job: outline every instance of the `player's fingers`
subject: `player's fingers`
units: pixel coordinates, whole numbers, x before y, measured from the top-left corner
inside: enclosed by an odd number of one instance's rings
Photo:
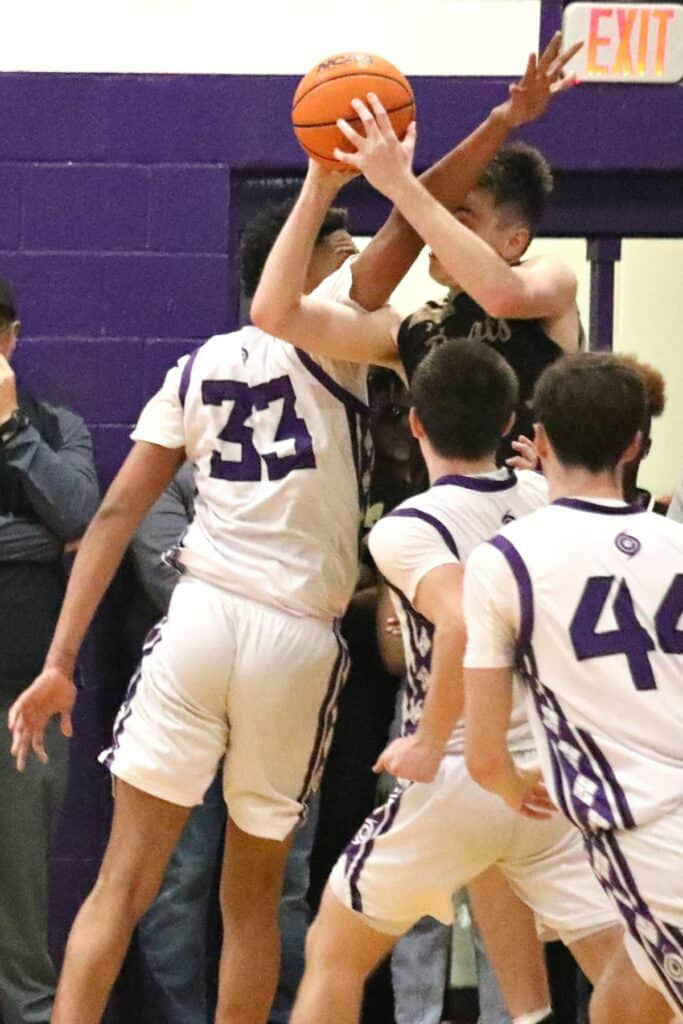
[[[29,742],[28,735],[21,727],[13,735],[13,741],[11,751],[12,756],[15,758],[18,771],[23,772],[26,765]]]
[[[70,712],[62,712],[60,718],[60,726],[62,734],[69,739],[73,736],[73,729],[71,716]]]
[[[390,139],[395,136],[395,131],[392,123],[386,110],[375,93],[371,92],[366,95],[369,103],[380,131],[385,138]]]
[[[332,155],[336,161],[346,164],[353,169],[357,171],[358,167],[356,160],[360,157],[360,153],[349,153],[337,148],[335,148]]]
[[[48,763],[48,757],[44,747],[44,733],[42,729],[33,733],[31,744],[33,751],[38,759],[43,763]]]
[[[552,817],[553,812],[542,810],[537,810],[534,808],[530,807],[525,804],[520,810],[520,813],[524,816],[536,820],[545,820]]]
[[[532,52],[529,55],[525,71],[519,83],[519,87],[523,88],[531,82],[536,72],[536,54]]]
[[[375,773],[379,774],[385,771],[385,759],[384,754],[381,754],[373,765],[372,770]]]
[[[416,142],[416,125],[414,121],[409,124],[404,137],[401,143],[401,148],[411,161],[414,153]]]
[[[549,91],[554,95],[563,91],[566,91],[579,84],[578,79],[576,75],[571,75],[554,82]]]
[[[377,140],[380,136],[378,125],[373,114],[361,99],[356,98],[351,101],[351,105],[354,107],[363,126],[366,138],[372,141]]]
[[[360,134],[344,119],[339,118],[337,122],[337,126],[342,133],[356,148],[360,150],[365,140],[364,136]]]
[[[538,70],[544,73],[557,56],[560,50],[561,44],[561,34],[558,30],[553,36],[538,60]]]
[[[559,54],[549,67],[548,74],[552,76],[559,73],[566,65],[583,47],[583,42],[582,40],[573,45],[568,50],[561,54]]]

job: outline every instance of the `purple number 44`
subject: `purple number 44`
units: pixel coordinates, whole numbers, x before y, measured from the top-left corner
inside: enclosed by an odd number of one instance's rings
[[[657,646],[654,639],[638,619],[629,587],[623,579],[619,584],[612,605],[616,629],[598,632],[597,627],[615,580],[614,576],[601,576],[588,579],[570,626],[570,634],[577,660],[583,660],[622,653],[626,657],[634,687],[640,690],[657,689],[649,655]],[[659,648],[665,653],[683,654],[683,630],[678,626],[683,610],[683,574],[678,574],[674,578],[658,608],[654,618],[654,627]]]
[[[240,456],[235,459],[227,459],[215,449],[211,458],[211,477],[233,481],[260,481],[262,477],[262,465],[264,463],[268,480],[279,480],[295,469],[303,470],[315,468],[316,464],[312,438],[303,419],[296,413],[296,395],[289,377],[285,375],[250,387],[246,382],[231,380],[205,380],[202,384],[202,399],[204,404],[221,406],[225,401],[234,403],[224,427],[218,435],[219,439],[239,446]],[[281,412],[270,443],[274,449],[278,442],[289,442],[289,454],[279,454],[275,451],[259,450],[254,442],[253,429],[247,422],[254,411],[263,411],[280,402],[282,403]]]

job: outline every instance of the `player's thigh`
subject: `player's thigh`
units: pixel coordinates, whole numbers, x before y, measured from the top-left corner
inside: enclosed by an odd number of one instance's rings
[[[594,989],[590,1004],[589,1013],[590,1024],[613,1024],[617,1021],[621,1024],[668,1024],[672,1019],[672,1009],[662,994],[650,986],[640,977],[622,943],[603,973]]]
[[[192,578],[184,578],[175,589],[168,615],[151,633],[144,645],[142,658],[115,723],[112,747],[103,757],[115,776],[162,800],[189,807],[200,803],[216,772],[218,763],[226,748],[228,732],[227,697],[235,653],[235,627],[232,615],[232,597],[219,589]]]
[[[513,840],[505,851],[499,865],[518,894],[534,912],[541,938],[548,940],[559,937],[567,946],[619,924],[618,914],[593,874],[580,832],[558,813],[542,821],[528,819],[519,815]],[[606,946],[604,964],[610,952]]]
[[[233,821],[247,833],[267,839],[283,840],[301,819],[319,783],[336,718],[337,700],[348,671],[348,653],[334,624],[287,614],[281,610],[249,601],[240,602],[238,653],[228,695],[230,735],[225,765],[224,791]]]
[[[421,917],[430,915],[446,924],[453,920],[452,894],[495,862],[507,844],[515,823],[515,816],[504,803],[473,783],[462,757],[445,757],[434,781],[427,784],[413,783],[395,788],[387,802],[370,815],[353,838],[333,869],[329,884],[340,902],[363,915],[378,927],[402,933]]]

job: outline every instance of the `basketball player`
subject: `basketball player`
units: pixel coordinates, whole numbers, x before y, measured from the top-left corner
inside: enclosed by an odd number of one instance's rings
[[[521,386],[514,432],[530,434],[532,422],[529,401],[539,372],[565,352],[577,351],[582,334],[576,303],[577,282],[573,271],[563,262],[545,255],[522,259],[536,229],[552,187],[552,172],[539,151],[520,143],[502,147],[481,172],[476,184],[451,214],[429,194],[411,171],[411,149],[398,142],[387,114],[373,93],[367,102],[353,101],[365,132],[365,138],[344,121],[339,126],[357,151],[353,153],[335,152],[335,156],[350,167],[362,171],[368,181],[386,195],[431,248],[430,272],[436,280],[451,287],[445,303],[429,303],[402,323],[398,336],[399,354],[409,380],[426,352],[447,337],[468,337],[485,342],[502,354],[514,369]],[[499,462],[513,454],[509,438],[499,453]]]
[[[403,712],[403,737],[390,745],[378,765],[406,778],[430,780],[397,785],[386,803],[367,819],[334,868],[318,916],[309,933],[306,971],[292,1017],[292,1024],[349,1024],[357,1020],[365,978],[415,920],[429,914],[445,922],[452,920],[451,894],[494,864],[499,865],[548,933],[559,934],[594,980],[621,935],[614,912],[590,872],[578,834],[552,809],[531,765],[534,744],[523,711],[519,707],[506,739],[529,786],[525,821],[481,789],[468,776],[463,754],[461,667],[465,640],[461,598],[463,567],[471,550],[503,522],[522,516],[546,502],[546,484],[539,475],[494,468],[495,443],[513,414],[517,387],[513,373],[499,354],[475,341],[447,341],[424,360],[413,378],[412,426],[430,472],[431,489],[401,504],[374,527],[369,537],[372,556],[392,588],[401,624],[407,664],[407,687]],[[551,1020],[550,1007],[509,1007],[516,1018],[534,1022]]]
[[[536,444],[549,485],[552,505],[510,525],[471,555],[466,571],[465,604],[468,635],[466,662],[467,718],[467,759],[473,778],[516,810],[524,806],[530,786],[509,757],[506,746],[514,670],[523,683],[547,785],[555,802],[581,833],[595,874],[615,902],[626,927],[626,937],[596,987],[591,1006],[591,1024],[668,1024],[673,1012],[683,1017],[683,562],[683,528],[622,499],[622,470],[639,449],[647,401],[640,372],[613,355],[592,354],[573,355],[545,371],[535,390]]]

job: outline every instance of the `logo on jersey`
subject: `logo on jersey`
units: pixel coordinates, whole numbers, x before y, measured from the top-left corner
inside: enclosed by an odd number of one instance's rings
[[[502,518],[502,522],[504,525],[514,521],[516,517],[509,511],[507,511]]]
[[[249,355],[248,351],[245,347],[241,347],[241,353],[243,365],[247,362]]]
[[[679,955],[672,953],[667,953],[664,958],[664,970],[668,979],[676,984],[680,984],[683,980],[683,960]]]
[[[639,540],[633,536],[625,532],[620,532],[615,539],[615,545],[620,552],[631,558],[638,554],[641,549],[641,544]]]
[[[469,340],[488,342],[489,344],[502,343],[508,342],[512,336],[512,331],[507,321],[501,318],[492,318],[487,316],[483,321],[481,320],[474,321],[470,329],[468,336]]]

